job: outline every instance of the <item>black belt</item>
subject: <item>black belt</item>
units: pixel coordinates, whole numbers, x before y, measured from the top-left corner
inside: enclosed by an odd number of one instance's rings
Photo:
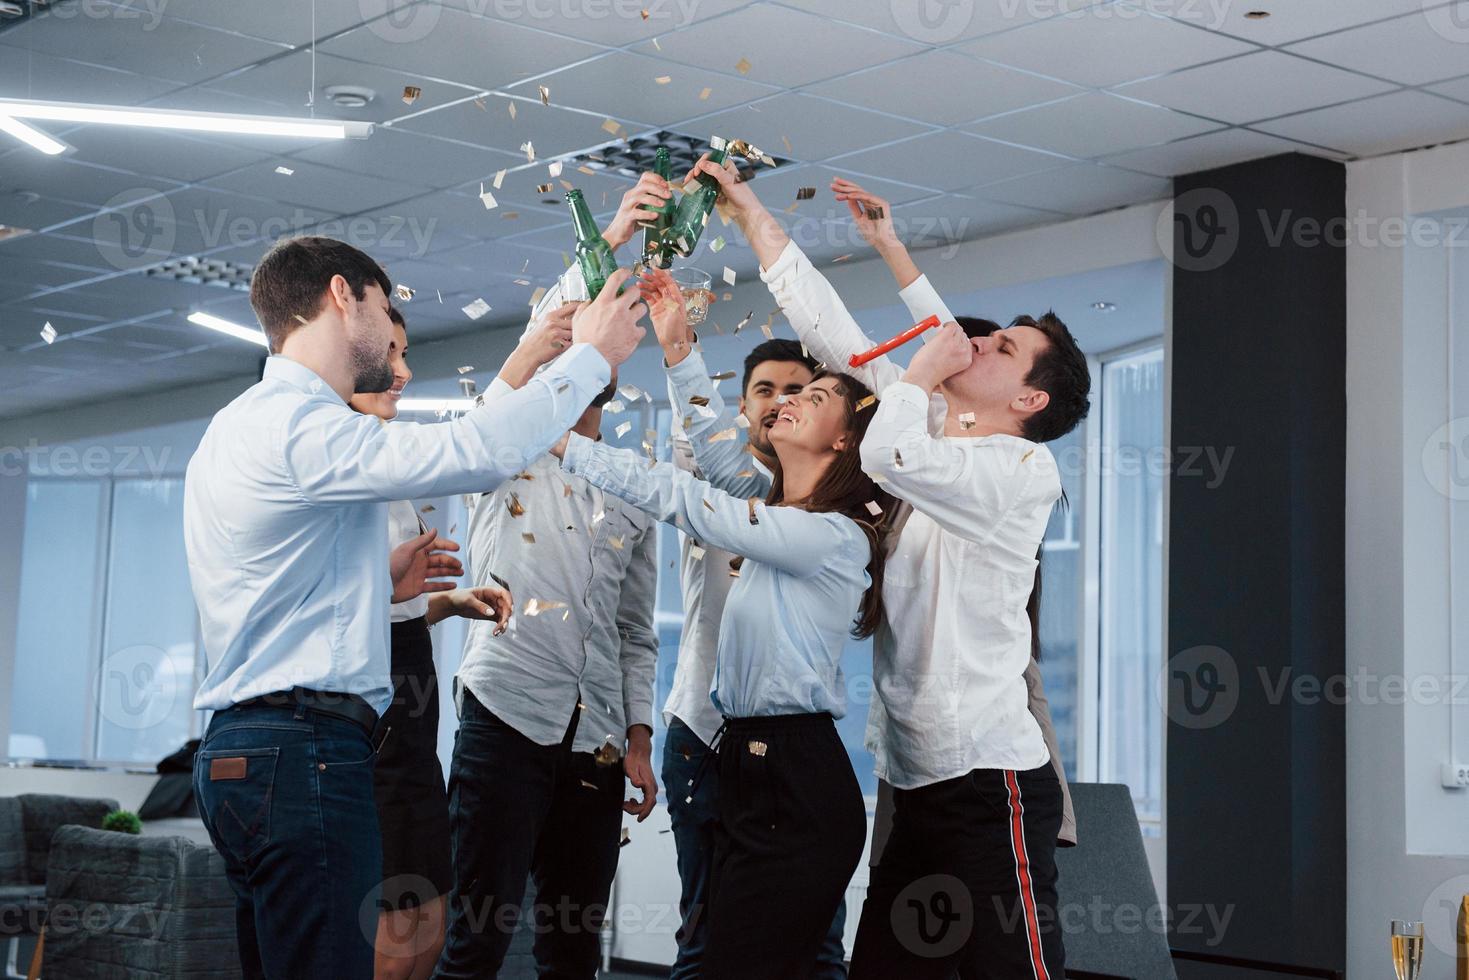
[[[360,727],[371,739],[379,720],[377,712],[362,698],[353,694],[319,691],[307,688],[295,687],[288,690],[262,695],[234,704],[233,709],[268,707],[285,708],[305,707],[325,716],[343,719]]]

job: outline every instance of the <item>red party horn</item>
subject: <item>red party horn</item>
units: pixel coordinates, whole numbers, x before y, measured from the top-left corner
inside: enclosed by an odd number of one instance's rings
[[[925,331],[941,324],[938,315],[932,315],[889,340],[876,346],[865,352],[853,355],[849,361],[849,366],[854,368],[860,366],[897,348],[915,339]]]

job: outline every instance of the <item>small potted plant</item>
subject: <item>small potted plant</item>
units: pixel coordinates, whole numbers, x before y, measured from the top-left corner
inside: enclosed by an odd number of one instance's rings
[[[131,811],[119,809],[109,812],[102,821],[101,828],[106,830],[132,834],[136,835],[141,833],[141,822],[137,815]]]

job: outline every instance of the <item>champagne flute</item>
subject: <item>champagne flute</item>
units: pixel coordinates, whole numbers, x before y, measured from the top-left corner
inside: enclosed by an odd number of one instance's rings
[[[1393,962],[1398,980],[1417,980],[1421,966],[1424,938],[1424,924],[1420,921],[1391,920],[1391,946]]]
[[[688,325],[693,327],[703,323],[707,316],[709,305],[713,295],[710,287],[712,280],[709,273],[690,267],[673,270],[671,274],[684,299]]]

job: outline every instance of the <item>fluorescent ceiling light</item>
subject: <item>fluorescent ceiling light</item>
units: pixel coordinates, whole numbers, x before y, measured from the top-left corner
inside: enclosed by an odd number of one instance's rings
[[[247,341],[263,346],[268,347],[268,341],[260,329],[247,327],[204,312],[193,312],[186,318],[191,323],[217,331],[239,339]]]
[[[67,150],[68,146],[45,133],[10,116],[0,115],[0,132],[4,132],[48,155],[57,155]]]
[[[26,101],[0,99],[0,115],[16,118],[247,135],[266,135],[326,139],[365,138],[372,133],[373,124],[368,122],[327,120],[123,107],[74,103]]]
[[[436,412],[469,411],[475,407],[475,400],[463,398],[402,398],[397,402],[397,407],[400,412]]]

